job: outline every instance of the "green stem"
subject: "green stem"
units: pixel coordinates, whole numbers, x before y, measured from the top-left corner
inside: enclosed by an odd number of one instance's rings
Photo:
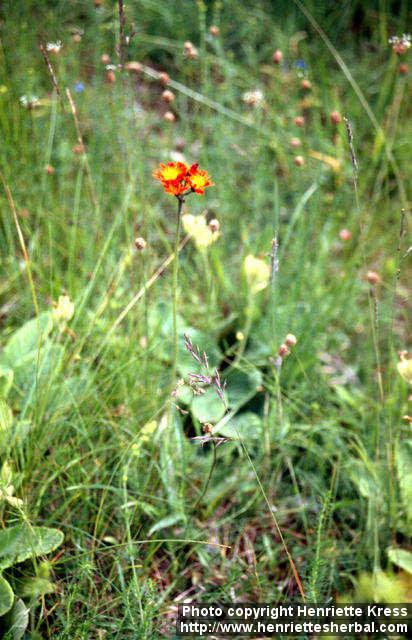
[[[181,215],[184,202],[184,197],[178,197],[178,203],[177,218],[174,251],[173,277],[172,286],[172,305],[173,327],[173,344],[172,367],[171,385],[173,390],[175,386],[176,380],[177,365],[178,345],[177,316],[178,271],[179,265],[179,246],[181,223]]]
[[[196,501],[193,507],[193,511],[195,511],[203,499],[208,489],[213,472],[216,465],[217,460],[216,443],[212,440],[213,451],[213,455],[212,462],[207,479],[202,492]]]

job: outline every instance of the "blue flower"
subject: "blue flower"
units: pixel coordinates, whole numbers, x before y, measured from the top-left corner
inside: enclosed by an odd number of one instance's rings
[[[304,60],[303,59],[299,59],[295,62],[295,66],[300,69],[306,69],[307,66]]]
[[[76,93],[80,93],[83,92],[85,88],[84,84],[80,81],[79,81],[75,84],[74,89]]]

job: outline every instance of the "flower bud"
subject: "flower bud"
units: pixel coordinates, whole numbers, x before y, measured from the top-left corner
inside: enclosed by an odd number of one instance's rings
[[[211,221],[210,219],[209,226],[208,224],[210,230],[214,233],[219,231],[220,229],[220,224],[218,220],[216,219],[212,219]]]
[[[290,144],[293,148],[297,148],[301,146],[301,142],[299,138],[294,137],[290,139]]]
[[[171,103],[175,98],[175,94],[172,91],[168,90],[164,90],[162,94],[162,100],[167,103]]]
[[[381,279],[378,273],[374,271],[370,270],[371,271],[368,271],[366,275],[366,279],[370,285],[376,285],[380,283]]]
[[[304,157],[299,155],[294,157],[294,164],[297,166],[303,166],[305,162]]]
[[[125,64],[124,67],[128,72],[137,74],[141,73],[143,68],[141,63],[137,61],[130,61]]]
[[[176,118],[173,112],[169,111],[168,111],[164,113],[163,118],[166,122],[173,123],[175,122]]]
[[[45,170],[48,175],[50,175],[54,174],[55,171],[54,167],[50,165],[46,165]]]
[[[220,31],[219,27],[215,25],[212,25],[209,30],[210,34],[214,37],[216,37],[219,35]]]
[[[409,66],[405,63],[401,63],[403,64],[400,64],[398,69],[400,74],[402,75],[406,75],[408,73],[409,69]]]
[[[298,116],[294,118],[294,123],[296,126],[303,127],[305,124],[305,118],[302,116]]]
[[[272,59],[275,64],[279,64],[281,63],[283,59],[283,55],[282,51],[278,50],[277,50],[273,53],[272,58]]]
[[[110,69],[106,71],[106,80],[108,84],[112,84],[115,83],[116,79],[115,72],[114,74],[114,70]]]
[[[330,122],[333,124],[339,124],[341,121],[342,120],[341,115],[338,111],[332,111],[330,114]]]
[[[297,343],[297,339],[295,335],[290,333],[288,333],[285,338],[285,344],[289,347],[294,347]]]
[[[282,343],[279,348],[278,351],[278,355],[282,358],[287,356],[291,353],[290,352],[288,345],[284,343]]]
[[[109,64],[110,64],[110,58],[109,54],[105,53],[104,52],[101,56],[101,62],[106,65]]]
[[[141,237],[137,237],[134,242],[135,246],[138,251],[141,251],[145,249],[147,245],[147,243],[145,239]]]
[[[341,229],[339,232],[339,236],[342,241],[349,241],[352,237],[352,233],[350,230],[346,229]]]
[[[169,84],[170,80],[170,75],[165,72],[160,72],[158,78],[161,84],[165,85]]]
[[[304,90],[310,90],[312,86],[310,81],[307,79],[303,79],[301,83],[301,88]]]
[[[81,34],[79,33],[75,33],[72,35],[72,39],[73,43],[77,44],[81,42],[82,38]]]

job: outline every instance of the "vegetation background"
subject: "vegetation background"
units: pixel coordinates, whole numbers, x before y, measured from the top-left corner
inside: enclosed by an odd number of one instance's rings
[[[411,366],[406,353],[398,374],[398,352],[410,349],[408,287],[410,280],[410,224],[408,183],[411,138],[409,52],[397,56],[387,38],[407,32],[410,7],[406,1],[281,2],[128,0],[119,22],[119,3],[107,0],[6,1],[2,2],[0,90],[1,155],[0,390],[0,612],[4,638],[171,638],[178,601],[288,602],[300,599],[299,581],[308,603],[332,599],[403,602],[411,600],[412,457],[408,401]],[[198,233],[181,248],[178,289],[178,375],[185,380],[200,368],[184,347],[185,332],[218,370],[226,384],[227,413],[213,389],[195,397],[186,384],[171,401],[172,319],[171,297],[176,203],[151,176],[159,162],[182,159],[198,163],[210,173],[216,186],[186,201],[186,213],[220,221],[220,232],[201,247]],[[215,449],[213,442],[198,444],[204,422],[228,440]],[[274,236],[278,235],[278,270],[269,284],[267,275]],[[288,332],[298,341],[279,368],[278,350]],[[244,272],[248,254],[259,259],[254,276]],[[167,103],[162,72],[167,72],[174,101]],[[343,115],[350,120],[353,137],[351,151]],[[136,235],[148,243],[142,251],[133,246]],[[119,69],[120,58],[141,64]],[[215,451],[218,460],[206,486]]]

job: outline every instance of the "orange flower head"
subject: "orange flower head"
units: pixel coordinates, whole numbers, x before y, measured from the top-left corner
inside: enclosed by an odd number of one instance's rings
[[[170,162],[166,163],[161,163],[152,176],[161,182],[165,192],[178,197],[193,192],[200,195],[204,195],[204,188],[214,185],[207,172],[199,169],[197,164],[194,164],[190,167],[182,162]]]
[[[188,181],[190,186],[195,193],[199,195],[203,195],[205,188],[210,186],[214,186],[214,184],[211,180],[209,174],[204,170],[200,170],[197,164],[195,164],[190,167],[188,174]]]

